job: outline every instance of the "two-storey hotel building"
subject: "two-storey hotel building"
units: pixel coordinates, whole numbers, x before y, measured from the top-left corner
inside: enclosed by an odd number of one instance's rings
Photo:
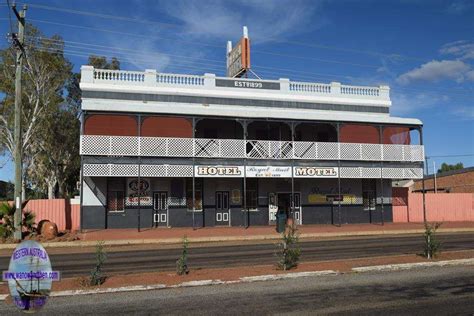
[[[422,141],[422,122],[417,119],[390,116],[391,103],[388,86],[353,86],[332,82],[328,84],[291,81],[287,79],[273,80],[260,80],[217,77],[211,73],[202,76],[159,73],[152,69],[141,72],[96,69],[85,65],[81,69],[82,117],[80,146],[81,160],[81,225],[82,229],[148,227],[192,227],[272,225],[278,212],[293,218],[299,224],[383,223],[392,221],[391,183],[393,179],[417,179],[423,176],[424,151]]]

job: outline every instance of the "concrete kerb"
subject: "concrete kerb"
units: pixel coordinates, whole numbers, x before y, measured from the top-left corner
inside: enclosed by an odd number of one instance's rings
[[[411,229],[409,230],[395,230],[348,232],[307,233],[300,234],[300,239],[321,238],[363,236],[392,235],[415,234],[420,234],[425,231],[422,229]],[[281,239],[280,235],[276,234],[270,235],[236,236],[221,236],[199,237],[188,237],[189,243],[223,242],[232,241],[245,241],[272,240]],[[182,238],[164,238],[162,239],[134,239],[112,240],[104,240],[104,245],[107,246],[146,245],[151,244],[163,245],[182,244]],[[48,248],[88,247],[92,247],[97,244],[97,240],[89,241],[54,242],[46,242],[42,243],[43,247]],[[453,233],[474,232],[474,228],[447,228],[438,230],[439,233]],[[0,250],[5,249],[14,249],[18,244],[0,244]]]
[[[431,262],[408,263],[402,264],[395,264],[385,265],[371,266],[351,268],[353,272],[373,272],[396,271],[405,270],[417,268],[432,267],[437,267],[457,265],[474,265],[474,258],[470,258],[468,259],[464,259],[450,260]]]
[[[338,271],[330,270],[325,270],[321,271],[297,272],[290,273],[265,275],[247,277],[242,277],[237,280],[227,281],[223,281],[218,279],[214,280],[200,280],[184,282],[179,284],[169,286],[164,284],[130,286],[114,288],[102,288],[79,290],[73,290],[52,292],[50,297],[59,297],[79,295],[85,295],[100,294],[124,292],[153,290],[189,287],[217,285],[228,284],[247,283],[288,279],[306,277],[312,277],[334,275],[342,274]],[[398,264],[371,266],[352,268],[351,271],[357,273],[395,271],[425,267],[455,266],[453,265],[474,265],[474,258],[464,259],[417,263]],[[0,301],[5,300],[8,295],[4,294],[0,296]]]

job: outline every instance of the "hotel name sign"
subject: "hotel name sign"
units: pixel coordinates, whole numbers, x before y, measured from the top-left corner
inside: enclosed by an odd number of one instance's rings
[[[245,176],[251,178],[291,178],[293,173],[293,177],[298,178],[334,178],[338,177],[338,171],[337,167],[293,167],[293,171],[291,166],[214,166],[200,165],[202,166],[195,166],[195,177],[235,177],[240,178]]]

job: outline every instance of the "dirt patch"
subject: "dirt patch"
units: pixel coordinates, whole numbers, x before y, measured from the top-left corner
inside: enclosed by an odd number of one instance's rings
[[[258,266],[225,268],[201,269],[193,269],[190,266],[190,274],[179,276],[173,271],[169,271],[140,273],[125,275],[110,275],[102,285],[97,287],[91,287],[87,286],[88,281],[87,276],[64,279],[58,282],[53,282],[53,291],[102,288],[111,288],[138,285],[150,285],[157,284],[174,285],[190,281],[217,279],[224,281],[228,281],[237,280],[242,277],[288,273],[284,271],[277,270],[275,265],[262,265]],[[424,262],[430,261],[418,255],[398,255],[400,256],[376,257],[360,259],[328,261],[308,262],[301,263],[298,267],[288,272],[302,272],[312,271],[333,270],[341,272],[350,272],[352,268],[366,266],[396,264]],[[437,261],[474,258],[474,250],[463,251],[447,252],[442,253],[432,261]],[[7,294],[9,289],[5,281],[0,284],[0,294]]]
[[[49,239],[42,235],[30,235],[25,237],[24,239],[27,240],[34,240],[40,242],[68,242],[72,241],[81,240],[77,231],[72,231],[66,230],[64,231],[60,231],[57,236],[53,238],[49,238]]]

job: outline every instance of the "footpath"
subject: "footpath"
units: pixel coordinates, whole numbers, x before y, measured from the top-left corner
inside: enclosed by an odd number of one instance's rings
[[[187,228],[143,228],[139,231],[135,229],[88,230],[78,234],[79,240],[56,242],[41,242],[45,248],[80,247],[86,247],[95,246],[98,241],[103,241],[106,246],[144,245],[149,244],[158,244],[165,245],[180,244],[185,235],[191,243],[205,243],[272,240],[282,238],[276,231],[274,226],[254,226],[249,228],[239,227],[223,227]],[[385,225],[377,224],[347,224],[339,226],[331,225],[301,225],[297,227],[301,239],[314,239],[318,238],[331,239],[360,236],[396,235],[409,234],[419,234],[424,232],[424,223],[386,223]],[[438,233],[463,233],[474,232],[474,222],[446,222],[438,229]],[[17,244],[0,244],[0,249],[14,249]]]

